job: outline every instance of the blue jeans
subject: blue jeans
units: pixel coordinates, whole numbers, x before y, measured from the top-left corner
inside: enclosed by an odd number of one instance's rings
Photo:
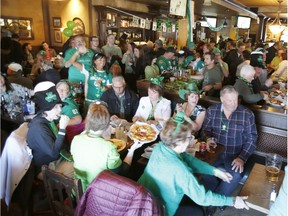
[[[241,174],[232,170],[232,164],[231,166],[232,161],[237,157],[229,157],[222,155],[220,155],[216,160],[213,165],[215,167],[229,173],[233,176],[233,178],[230,182],[230,183],[222,181],[222,180],[214,176],[210,175],[203,175],[202,180],[203,185],[208,189],[216,193],[224,195],[231,196],[231,195],[234,190],[238,185],[238,184],[242,178],[244,173],[244,170]]]

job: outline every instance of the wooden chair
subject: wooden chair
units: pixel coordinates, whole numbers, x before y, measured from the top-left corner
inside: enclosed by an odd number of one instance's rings
[[[73,179],[66,176],[53,170],[49,169],[47,165],[42,165],[42,169],[44,184],[49,204],[54,214],[54,215],[69,216],[74,216],[74,211],[83,193],[81,181],[80,179]]]

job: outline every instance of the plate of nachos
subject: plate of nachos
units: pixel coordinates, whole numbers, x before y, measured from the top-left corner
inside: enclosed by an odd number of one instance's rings
[[[151,124],[151,125],[146,123],[140,122],[136,122],[131,126],[128,134],[131,139],[142,143],[148,143],[152,142],[156,140],[159,133],[159,132],[155,125]]]
[[[108,141],[112,142],[113,144],[117,146],[117,151],[120,152],[125,149],[126,145],[126,142],[122,140],[118,139],[109,139]]]

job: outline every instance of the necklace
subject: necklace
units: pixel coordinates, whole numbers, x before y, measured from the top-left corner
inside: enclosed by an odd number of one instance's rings
[[[224,113],[224,112],[225,111],[221,112],[221,131],[227,131],[228,130],[227,126],[227,122],[224,121],[224,115],[223,117]]]
[[[240,76],[239,75],[238,79],[242,80],[249,88],[252,93],[253,91],[253,85],[244,78]]]
[[[155,104],[154,106],[151,100],[150,101],[152,108],[150,112],[147,120],[155,120],[154,115],[154,113],[159,102],[161,101],[162,97],[159,97],[159,98]]]

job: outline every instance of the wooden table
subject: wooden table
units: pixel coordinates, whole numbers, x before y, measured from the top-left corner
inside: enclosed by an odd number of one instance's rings
[[[215,150],[215,153],[211,153],[207,152],[207,151],[203,154],[199,152],[196,152],[195,157],[196,157],[212,165],[213,163],[221,152],[223,152],[224,148],[224,146],[218,144]],[[149,160],[146,158],[142,157],[136,162],[145,167],[146,167],[147,164]]]
[[[282,171],[281,169],[279,178],[277,182],[272,182],[267,180],[266,175],[265,166],[258,163],[255,163],[248,177],[248,178],[240,192],[240,196],[249,196],[247,201],[247,205],[251,208],[264,213],[267,214],[269,213],[270,205],[270,196],[272,189],[273,184],[277,184],[277,192],[278,192],[282,184],[284,176],[284,171]]]

